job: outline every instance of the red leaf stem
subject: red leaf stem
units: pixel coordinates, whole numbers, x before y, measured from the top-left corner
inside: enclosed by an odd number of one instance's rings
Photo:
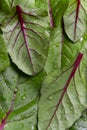
[[[50,18],[50,25],[53,29],[54,26],[54,24],[53,17],[52,10],[50,2],[50,0],[48,0],[48,10]]]
[[[81,6],[80,0],[77,0],[77,5],[76,14],[75,21],[74,34],[74,39],[76,39],[76,34],[77,24],[79,16],[80,4]]]
[[[16,8],[18,16],[19,21],[21,28],[22,34],[23,32],[24,41],[28,54],[32,67],[33,65],[31,57],[30,49],[28,44],[26,30],[24,29],[26,29],[22,16],[22,11],[20,6],[16,6]],[[34,69],[33,72],[34,74]]]
[[[49,129],[47,128],[49,128],[52,121],[56,113],[59,108],[60,104],[61,104],[65,94],[66,94],[67,90],[68,87],[75,74],[76,71],[79,66],[82,59],[83,55],[82,53],[79,53],[73,65],[72,71],[65,85],[64,86],[63,92],[62,93],[60,99],[59,99],[54,112],[53,113],[48,125],[46,129],[47,130]]]
[[[7,113],[6,112],[6,116],[2,119],[2,121],[0,125],[0,130],[4,130],[4,126],[6,125],[6,122],[8,118],[13,110],[14,102],[16,97],[17,91],[17,87],[16,87],[13,93],[13,95],[10,107]]]

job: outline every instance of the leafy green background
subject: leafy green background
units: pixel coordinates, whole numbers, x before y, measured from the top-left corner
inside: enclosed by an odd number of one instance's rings
[[[54,27],[55,28],[51,28],[49,24],[50,22],[50,18],[48,14],[48,0],[23,0],[25,1],[19,0],[1,0],[0,3],[0,62],[0,122],[2,121],[9,109],[11,104],[14,90],[17,89],[17,94],[14,102],[14,106],[12,112],[9,116],[5,125],[4,130],[45,130],[49,122],[61,95],[63,89],[73,68],[73,64],[79,52],[82,52],[84,56],[78,69],[68,88],[67,92],[64,97],[60,106],[57,111],[55,116],[48,130],[87,130],[87,110],[85,110],[87,107],[87,36],[86,19],[87,11],[86,4],[87,6],[87,1],[81,0],[81,4],[78,18],[82,20],[82,24],[78,19],[76,30],[77,30],[76,35],[76,39],[73,38],[74,33],[74,29],[75,23],[71,21],[75,21],[76,12],[74,12],[72,16],[72,7],[76,11],[77,8],[77,0],[51,0],[51,5],[53,13]],[[7,43],[9,35],[8,35],[3,31],[8,31],[13,28],[13,26],[18,19],[17,15],[14,20],[10,24],[6,25],[6,22],[12,17],[16,10],[15,5],[20,5],[23,11],[30,12],[33,10],[36,11],[34,14],[40,17],[37,18],[30,18],[24,14],[22,15],[24,20],[28,20],[30,22],[34,22],[35,24],[39,24],[39,26],[34,25],[33,28],[40,34],[44,37],[43,47],[41,43],[42,49],[45,48],[49,51],[45,52],[47,60],[45,58],[45,63],[42,62],[42,70],[37,74],[33,76],[28,75],[31,73],[25,71],[28,67],[24,66],[24,71],[16,62],[17,58],[14,63],[14,58],[9,60],[12,54],[12,50],[9,52],[9,48]],[[18,27],[10,42],[13,42],[13,40],[20,27]],[[39,53],[43,51],[38,47],[37,50]],[[67,23],[72,25],[70,29],[68,28]],[[34,44],[35,48],[36,42],[31,40],[31,44],[35,43]],[[23,41],[23,37],[19,37],[19,41]],[[81,31],[78,30],[79,26]],[[49,48],[47,43],[49,42]],[[40,40],[39,44],[42,42]],[[21,67],[23,65],[20,63]],[[38,37],[35,39],[38,40]],[[84,13],[84,18],[83,16]],[[16,55],[16,50],[15,53]],[[44,54],[43,57],[44,59]],[[36,63],[36,58],[35,61]],[[8,56],[9,53],[9,57]]]

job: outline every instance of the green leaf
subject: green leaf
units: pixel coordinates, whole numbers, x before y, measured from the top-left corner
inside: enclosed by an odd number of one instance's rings
[[[75,43],[77,44],[73,44],[72,40],[71,42],[66,36],[64,39],[64,41],[62,45],[62,53],[61,51],[62,55],[61,58],[62,56],[61,61],[62,61],[61,68],[63,69],[67,68],[68,65],[69,67],[70,63],[71,65],[76,56],[81,50],[82,52],[82,47],[83,49],[85,45],[83,44],[85,44],[84,41],[86,40],[82,40],[85,38],[83,37],[81,42],[81,40],[77,42]]]
[[[1,30],[1,26],[3,22],[5,19],[6,13],[0,10],[0,28]]]
[[[78,39],[79,41],[82,35],[83,35],[86,30],[86,14],[83,8],[81,3],[82,1],[81,2],[78,0],[70,0],[69,5],[64,15],[64,26],[65,24],[64,28],[65,26],[65,31],[69,38],[74,42],[78,41]]]
[[[67,129],[68,130],[86,130],[87,128],[87,108],[82,114],[80,118],[75,122],[71,128]]]
[[[12,0],[2,0],[0,1],[1,3],[1,10],[7,14],[7,13],[11,12],[11,8]]]
[[[69,1],[70,0],[50,0],[51,4],[52,12],[54,24],[54,26],[58,26],[61,21],[62,18],[64,13],[67,8]],[[62,9],[62,7],[63,7],[63,8]]]
[[[1,36],[0,34],[0,71],[3,71],[8,65],[9,67],[10,62],[9,64],[9,60],[6,47],[4,41]]]
[[[85,0],[82,0],[82,5],[87,15],[87,0],[83,1]]]
[[[85,49],[84,53],[84,57],[82,61],[80,66],[76,72],[69,85],[67,91],[62,99],[61,100],[62,95],[65,90],[65,84],[67,84],[68,80],[73,68],[74,63],[62,72],[59,75],[59,71],[58,74],[53,73],[49,75],[46,77],[42,86],[41,93],[41,98],[39,104],[39,113],[38,117],[39,123],[38,128],[39,126],[39,130],[62,130],[60,129],[64,130],[67,128],[69,128],[80,116],[82,112],[87,106],[86,98],[87,96],[87,90],[86,85],[87,87],[86,77],[86,73],[85,73],[87,65],[86,64],[86,58],[87,53]]]
[[[51,33],[50,41],[49,46],[49,50],[47,60],[45,66],[45,70],[48,75],[49,75],[55,71],[57,70],[57,71],[61,69],[61,58],[62,44],[62,30],[60,26],[58,27],[60,28],[54,29],[53,30]]]
[[[0,110],[1,112],[0,117],[2,121],[6,115],[6,113],[10,110],[8,109],[12,109],[12,112],[9,114],[7,119],[6,120],[6,125],[4,126],[4,130],[16,130],[14,129],[21,130],[25,130],[27,129],[32,130],[32,129],[36,130],[37,118],[37,106],[39,95],[40,88],[43,80],[44,74],[43,72],[34,77],[29,77],[21,73],[17,70],[16,70],[12,67],[8,67],[4,72],[0,74],[0,92],[2,93],[4,100],[2,100],[0,101],[0,105],[2,109]],[[16,96],[14,92],[14,90],[16,92]],[[2,118],[1,116],[2,114]],[[0,127],[1,129],[1,125]]]
[[[49,50],[47,60],[45,66],[45,70],[48,75],[49,75],[55,71],[58,73],[58,70],[60,73],[60,71],[65,69],[72,64],[72,62],[75,58],[75,57],[82,48],[82,45],[84,48],[84,41],[87,39],[85,35],[85,39],[84,38],[81,38],[85,40],[83,40],[80,42],[75,43],[77,44],[73,44],[73,42],[68,39],[65,35],[64,31],[61,26],[64,26],[60,23],[59,22],[59,26],[51,31],[51,36],[49,46]]]
[[[5,53],[3,53],[3,61],[7,63],[4,59],[5,58],[4,54],[7,55],[6,48],[13,63],[8,68],[4,67],[5,71],[0,73],[0,130],[63,130],[77,130],[87,129],[85,124],[82,118],[86,121],[86,114],[84,119],[81,115],[82,111],[87,107],[87,100],[86,102],[87,94],[87,50],[86,17],[87,12],[86,5],[86,0],[0,0],[0,32],[3,36],[3,39],[0,35],[0,45],[1,53],[5,45],[5,43],[3,47],[4,40],[6,42]],[[46,75],[41,71],[45,68]],[[73,124],[80,116],[80,118],[73,126]],[[53,21],[53,26],[50,26],[51,21]],[[80,56],[77,54],[80,54],[81,58],[75,58]],[[83,57],[81,62],[82,55]],[[73,43],[76,42],[76,44]]]
[[[47,30],[48,24],[48,22],[46,18],[43,18],[37,15],[37,11],[31,10],[30,11],[22,9],[19,5],[18,7],[17,5],[16,10],[17,13],[15,13],[12,15],[8,16],[8,20],[4,21],[7,22],[2,26],[4,26],[2,30],[3,30],[3,36],[6,42],[7,47],[8,49],[8,51],[12,59],[12,60],[18,67],[20,69],[25,73],[30,75],[34,75],[41,71],[43,68],[46,61],[48,50],[48,44],[49,34]]]
[[[35,4],[38,8],[45,9],[47,10],[48,4],[47,6],[47,1],[49,0],[35,0]]]

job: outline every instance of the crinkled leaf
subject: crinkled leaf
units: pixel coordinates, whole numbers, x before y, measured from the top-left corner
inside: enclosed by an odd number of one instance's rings
[[[34,75],[42,70],[44,66],[47,57],[48,49],[48,43],[49,35],[47,31],[47,28],[48,24],[46,19],[44,18],[39,17],[36,13],[38,12],[33,10],[32,9],[29,13],[28,10],[24,10],[19,6],[16,7],[16,12],[12,15],[14,16],[9,16],[8,15],[9,19],[4,25],[3,30],[3,36],[5,40],[7,45],[8,51],[12,59],[12,60],[18,67],[20,69],[27,74],[32,75]]]
[[[76,121],[80,116],[82,112],[87,106],[86,97],[87,99],[87,92],[86,85],[87,87],[85,70],[87,66],[86,65],[86,59],[87,51],[85,55],[84,53],[84,57],[80,65],[70,83],[68,87],[67,91],[62,99],[61,100],[62,95],[65,90],[65,85],[68,81],[69,77],[71,74],[73,67],[74,63],[71,67],[68,67],[65,71],[61,73],[56,75],[57,74],[52,74],[48,75],[44,81],[41,92],[41,98],[39,104],[39,113],[38,117],[39,123],[39,130],[64,130],[72,125],[74,121]]]
[[[44,75],[45,74],[41,73],[34,77],[29,77],[25,75],[24,77],[21,73],[17,73],[19,72],[17,69],[17,71],[12,67],[8,67],[4,72],[0,74],[0,93],[2,93],[1,97],[2,97],[3,100],[0,101],[0,120],[4,119],[5,116],[9,109],[12,109],[12,111],[9,115],[4,126],[4,130],[29,130],[27,129],[32,130],[32,129],[36,130],[37,116],[37,106],[39,94],[40,86],[41,86]],[[13,108],[10,108],[12,104],[13,104]],[[2,130],[1,127],[2,127],[0,124],[0,130]],[[11,97],[15,96],[14,97],[14,98]],[[14,94],[16,93],[16,95]],[[15,93],[14,92],[15,90]]]
[[[82,114],[80,118],[75,122],[71,128],[67,129],[68,130],[87,130],[87,108]]]
[[[7,66],[9,66],[10,63],[9,60],[6,47],[3,39],[0,34],[0,71],[4,70]]]
[[[84,9],[81,3],[83,2],[79,0],[70,0],[68,7],[64,15],[64,26],[65,24],[64,28],[65,26],[65,31],[69,38],[74,42],[78,41],[78,39],[79,41],[81,37],[84,33],[86,29],[86,14]]]

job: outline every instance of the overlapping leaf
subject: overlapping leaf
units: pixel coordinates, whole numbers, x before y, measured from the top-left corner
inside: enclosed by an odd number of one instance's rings
[[[69,3],[69,5],[66,12],[65,13],[64,18],[65,30],[69,38],[74,42],[78,41],[78,39],[79,41],[81,37],[84,33],[86,29],[86,14],[84,9],[81,3],[83,2],[79,0],[71,0]]]
[[[39,116],[38,114],[39,122],[39,130],[59,130],[64,130],[72,125],[75,120],[78,119],[82,112],[87,106],[86,97],[86,82],[85,71],[86,65],[85,58],[86,58],[84,54],[84,58],[81,64],[76,73],[72,79],[68,87],[68,89],[63,98],[61,99],[61,97],[65,88],[64,86],[68,81],[69,77],[71,74],[73,67],[74,66],[69,67],[68,69],[63,72],[59,74],[58,75],[54,74],[47,76],[43,84],[41,92],[41,97],[39,105]],[[83,69],[84,67],[84,71]],[[60,102],[61,101],[61,104]]]
[[[42,70],[44,66],[46,60],[48,48],[48,39],[49,35],[47,31],[46,32],[47,26],[47,21],[43,18],[39,18],[41,17],[37,16],[35,11],[34,10],[29,12],[23,10],[18,6],[17,5],[15,14],[10,18],[9,19],[5,25],[4,24],[3,31],[4,35],[3,35],[7,45],[8,51],[13,61],[18,67],[20,69],[27,74],[32,75],[34,75]]]
[[[2,5],[3,10],[0,11],[0,25],[2,28],[3,34],[3,38],[5,39],[8,50],[12,60],[18,67],[20,69],[27,74],[31,75],[35,75],[43,69],[47,57],[45,68],[47,75],[44,81],[42,81],[43,77],[42,73],[34,77],[29,77],[25,75],[23,76],[18,70],[16,71],[12,68],[8,68],[4,73],[0,74],[0,120],[1,124],[0,126],[0,130],[8,130],[27,130],[27,129],[31,130],[35,129],[44,130],[64,130],[71,126],[79,117],[84,109],[87,107],[86,97],[87,83],[86,74],[87,66],[86,67],[87,60],[87,56],[86,58],[87,53],[87,33],[86,35],[85,44],[82,36],[85,30],[86,26],[85,21],[86,16],[85,14],[86,10],[85,1],[75,0],[49,0],[50,2],[54,25],[55,25],[53,29],[52,27],[51,34],[49,52],[48,56],[47,56],[49,35],[47,30],[48,26],[48,22],[50,21],[50,17],[48,17],[47,10],[48,5],[47,4],[48,0],[4,0],[3,7]],[[73,78],[70,79],[70,75],[72,74],[73,68],[75,69],[74,62],[77,55],[79,51],[83,51],[84,56],[82,62],[75,74],[73,74]],[[41,97],[38,108],[39,108],[38,119],[37,118],[37,104],[39,95],[41,96]],[[13,13],[7,15],[9,8],[9,2],[12,7],[10,9]],[[64,25],[62,17],[64,13],[67,8],[68,4],[68,9],[64,16]],[[65,91],[67,82],[69,83],[67,86],[69,90]],[[41,95],[40,94],[40,87],[42,83],[43,83],[41,91]],[[66,32],[68,36],[66,37],[64,30],[64,26]],[[13,109],[11,113],[9,113],[9,110]],[[4,8],[7,4],[7,9]],[[79,43],[75,41],[80,40]],[[84,44],[86,45],[85,47],[86,49],[84,49]],[[71,41],[67,38],[70,37]],[[77,44],[73,44],[74,41]],[[22,7],[17,5],[22,5]],[[10,107],[12,103],[12,108]],[[4,118],[8,115],[6,119]],[[37,7],[35,10],[35,6]],[[50,11],[48,8],[48,12]]]
[[[59,25],[58,30],[54,29],[52,36],[50,40],[51,41],[50,43],[48,57],[45,67],[45,69],[48,75],[45,80],[42,87],[41,94],[41,99],[39,105],[39,116],[38,114],[39,122],[39,130],[62,130],[60,129],[64,130],[72,125],[74,121],[76,121],[79,117],[81,113],[86,107],[87,106],[86,99],[86,85],[87,87],[86,75],[85,70],[86,72],[86,61],[87,63],[86,56],[87,53],[84,46],[86,45],[86,41],[87,37],[81,38],[84,39],[80,41],[75,44],[72,44],[74,43],[66,38],[68,37],[64,37],[64,33],[60,26]],[[77,71],[69,86],[68,85],[68,90],[65,95],[63,101],[62,99],[61,104],[59,107],[57,111],[54,115],[55,115],[52,120],[52,116],[55,110],[60,98],[64,88],[63,88],[67,81],[72,70],[72,65],[76,56],[79,51],[82,51],[83,49],[84,55],[84,59],[83,59],[80,67]],[[61,74],[61,71],[65,72]],[[79,110],[78,108],[79,106]]]
[[[0,122],[6,115],[12,104],[13,104],[12,112],[9,115],[4,126],[4,130],[16,130],[14,129],[20,130],[30,129],[29,130],[35,129],[36,130],[37,116],[37,109],[38,95],[43,78],[44,74],[42,73],[41,73],[35,77],[29,78],[28,76],[24,76],[16,71],[15,70],[13,67],[8,67],[6,71],[1,74],[0,75],[0,96],[1,94],[0,103]],[[14,95],[15,94],[14,91],[17,92],[16,95],[13,100],[12,98]],[[2,130],[1,128],[1,124],[0,126],[0,130]]]
[[[58,29],[54,29],[51,34],[51,36],[49,46],[49,50],[47,59],[46,63],[45,68],[46,73],[49,75],[55,71],[57,71],[61,69],[61,63],[62,65],[61,61],[62,63],[61,59],[62,53],[61,55],[62,51],[62,41],[63,43],[62,38],[63,38],[62,35],[62,30],[60,26],[59,27]]]
[[[60,72],[62,70],[68,67],[72,62],[77,54],[82,48],[82,46],[84,46],[83,40],[80,44],[80,42],[78,42],[75,44],[66,37],[65,38],[64,34],[65,36],[64,31],[62,27],[62,24],[59,23],[59,26],[51,32],[51,36],[49,46],[49,51],[47,61],[46,60],[45,70],[48,75],[52,73],[54,73],[54,71],[58,73],[58,71]],[[85,40],[87,39],[86,37]]]

